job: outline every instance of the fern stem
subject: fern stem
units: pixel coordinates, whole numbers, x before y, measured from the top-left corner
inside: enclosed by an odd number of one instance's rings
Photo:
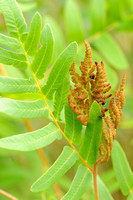
[[[8,193],[3,190],[0,189],[0,194],[1,194],[11,200],[19,200],[17,198]]]
[[[61,129],[51,110],[50,109],[46,100],[46,98],[43,93],[38,82],[36,77],[32,70],[27,54],[25,51],[23,44],[21,42],[21,45],[22,47],[27,60],[27,63],[32,73],[34,80],[39,91],[43,99],[47,109],[53,120],[56,126],[61,133],[64,138],[68,143],[73,150],[78,154],[79,158],[88,169],[92,172],[93,172],[93,170],[84,160],[80,155],[73,145],[69,140]]]
[[[55,183],[53,186],[53,188],[56,193],[57,197],[59,200],[62,199],[63,196],[60,188],[58,184],[59,183]]]
[[[97,177],[97,163],[94,164],[93,175],[93,180],[94,190],[95,196],[95,200],[99,200],[98,190]]]

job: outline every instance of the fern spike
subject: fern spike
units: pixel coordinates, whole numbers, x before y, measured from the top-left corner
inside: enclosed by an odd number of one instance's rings
[[[113,146],[113,140],[116,135],[116,130],[120,123],[120,118],[122,114],[122,109],[125,104],[125,98],[124,87],[126,79],[126,72],[124,75],[120,87],[119,91],[115,91],[115,97],[112,97],[112,93],[110,93],[111,87],[110,83],[108,81],[107,75],[105,67],[104,62],[98,63],[96,60],[93,65],[91,48],[87,40],[84,41],[86,50],[84,59],[81,63],[79,67],[81,74],[80,76],[76,71],[75,66],[75,60],[70,68],[70,74],[72,78],[73,86],[70,85],[70,88],[68,98],[68,103],[73,112],[77,114],[77,120],[81,122],[83,126],[87,126],[89,117],[89,113],[91,105],[95,100],[100,105],[101,109],[101,114],[99,117],[103,118],[103,127],[102,131],[104,142],[100,144],[99,151],[101,155],[97,162],[101,162],[101,163],[105,162],[109,159],[110,155],[110,151],[112,150]],[[109,107],[105,107],[107,98],[110,98]],[[109,112],[109,116],[105,115]]]

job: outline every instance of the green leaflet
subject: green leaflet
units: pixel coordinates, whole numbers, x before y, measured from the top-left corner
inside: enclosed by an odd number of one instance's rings
[[[63,82],[61,86],[57,89],[55,94],[54,109],[53,113],[54,117],[58,120],[62,120],[60,118],[60,115],[64,105],[66,102],[69,89],[69,84],[70,86],[68,79],[66,78]]]
[[[40,39],[41,29],[41,17],[39,13],[37,12],[36,12],[32,19],[30,26],[29,33],[25,42],[25,45],[24,46],[26,51],[29,56],[33,56],[35,55],[38,48],[38,44]]]
[[[9,115],[16,118],[27,118],[29,119],[44,116],[48,116],[48,112],[43,101],[42,100],[28,101],[24,101],[16,100],[5,98],[0,98],[0,112],[4,113],[5,114]]]
[[[0,76],[0,92],[7,93],[17,93],[32,92],[37,92],[38,90],[34,80],[32,79],[15,78],[8,77],[4,77]]]
[[[24,54],[20,54],[6,50],[6,49],[0,47],[0,62],[4,64],[10,65],[14,65],[12,66],[25,70],[27,67],[27,63],[26,58]]]
[[[128,63],[126,58],[124,54],[121,50],[120,48],[114,40],[110,34],[106,33],[104,34],[100,37],[101,38],[96,39],[94,43],[93,44],[96,48],[107,60],[111,65],[117,69],[119,69],[123,70],[128,68]]]
[[[37,77],[37,78],[42,79],[44,75],[45,71],[46,73],[47,68],[51,61],[53,54],[54,40],[51,28],[50,27],[47,23],[44,27],[42,32],[41,39],[40,41],[43,46],[41,47],[40,48],[31,65],[31,67],[33,71]]]
[[[126,32],[124,31],[129,32],[133,31],[133,18],[129,18],[121,22],[119,26],[117,27],[117,31],[123,31]]]
[[[120,21],[122,17],[121,15],[121,11],[120,6],[121,8],[120,4],[120,0],[109,0],[108,3],[109,6],[108,11],[109,18],[108,19],[108,23],[110,24],[116,21]]]
[[[64,132],[65,134],[71,142],[77,145],[80,144],[82,137],[82,126],[81,121],[80,123],[77,119],[77,114],[73,113],[72,109],[67,105],[65,107],[65,119],[66,123]]]
[[[83,194],[88,188],[90,182],[91,176],[91,174],[87,168],[88,167],[83,166],[85,165],[81,165],[79,166],[73,181],[72,182],[72,183],[69,190],[62,199],[63,200],[80,200]]]
[[[10,37],[7,36],[0,33],[0,44],[7,46],[13,49],[13,50],[17,50],[17,52],[20,48],[21,50],[21,46],[18,40],[14,38]]]
[[[78,43],[82,43],[84,39],[84,35],[82,23],[82,19],[76,3],[72,0],[68,0],[67,2],[66,0],[65,11],[65,17],[64,15],[65,21],[65,25],[68,38],[69,42],[76,41]]]
[[[95,163],[97,158],[99,146],[100,144],[102,132],[102,118],[99,117],[100,113],[101,115],[101,110],[99,104],[95,101],[94,101],[90,109],[89,114],[89,119],[88,124],[86,128],[83,140],[81,146],[80,150],[80,154],[84,160],[86,160],[92,167]]]
[[[131,10],[132,5],[131,5],[132,3],[131,2],[133,1],[129,0],[109,0],[108,3],[109,7],[108,11],[109,15],[109,23],[112,23],[116,21],[120,21],[120,20],[122,21],[126,16],[127,14],[128,16],[129,12],[133,12]]]
[[[102,200],[113,200],[112,196],[111,195],[105,185],[99,177],[97,177],[98,179],[98,185],[99,199]]]
[[[133,200],[133,193],[129,195],[127,199],[128,200]]]
[[[14,150],[25,151],[32,151],[46,146],[52,143],[53,141],[57,139],[61,139],[62,137],[61,133],[58,130],[56,126],[52,123],[51,123],[46,126],[40,129],[35,131],[22,134],[16,135],[9,137],[5,137],[7,138],[0,139],[0,147],[2,148]]]
[[[51,27],[53,32],[54,38],[55,39],[54,42],[54,53],[52,61],[52,63],[54,63],[60,53],[63,51],[65,43],[62,31],[60,27],[56,21],[54,20],[55,19],[49,16],[45,16],[44,21],[49,24],[50,24]]]
[[[106,186],[107,187],[108,187],[109,192],[112,194],[116,192],[120,189],[118,181],[116,179],[115,173],[112,167],[111,169],[110,169],[106,171],[100,175],[101,180],[103,181]]]
[[[133,174],[128,163],[126,156],[124,152],[119,143],[118,143],[115,139],[114,144],[111,154],[113,165],[116,175],[118,181],[122,192],[125,195],[127,195],[133,191]]]
[[[61,154],[52,166],[48,169],[46,173],[39,178],[31,187],[31,191],[34,192],[39,192],[49,188],[51,186],[58,181],[58,179],[64,175],[75,163],[78,158],[78,156],[76,152],[71,148],[67,146],[65,146]]]
[[[125,15],[129,15],[129,12],[132,12],[132,7],[131,9],[132,5],[131,6],[132,2],[131,0],[124,1],[126,0],[119,0],[119,2],[121,13],[122,19],[125,19],[123,18],[127,16]]]
[[[106,0],[93,0],[91,3],[90,11],[91,25],[90,33],[92,34],[96,33],[100,31],[102,31],[105,29],[106,25],[105,22],[106,24]]]
[[[72,63],[76,55],[77,49],[77,43],[75,42],[73,42],[61,53],[54,65],[49,75],[47,83],[42,88],[42,90],[45,96],[46,96],[50,99],[52,99],[53,94],[59,87],[62,83],[65,78],[66,77],[69,70],[70,66]]]
[[[24,18],[20,9],[16,1],[17,0],[0,0],[0,9],[1,9],[5,19],[6,25],[8,29],[9,33],[10,36],[16,38],[20,39],[20,38],[24,33],[26,30],[27,26],[25,22]]]

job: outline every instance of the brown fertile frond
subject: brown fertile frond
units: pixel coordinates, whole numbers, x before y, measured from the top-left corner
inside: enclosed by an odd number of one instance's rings
[[[91,48],[87,40],[84,41],[86,49],[86,50],[84,59],[79,67],[81,72],[81,75],[78,74],[75,69],[75,60],[73,63],[70,68],[70,74],[72,77],[72,81],[74,85],[73,89],[71,85],[70,90],[70,94],[68,95],[68,99],[69,105],[72,109],[74,113],[79,114],[77,118],[82,124],[86,126],[88,124],[89,110],[91,105],[95,100],[102,106],[106,104],[106,103],[105,99],[109,98],[112,94],[107,94],[111,88],[110,83],[107,83],[108,80],[104,64],[102,61],[100,65],[97,61],[92,65],[93,62],[92,57],[92,53]],[[102,113],[101,117],[105,115],[104,113],[107,111],[107,108],[101,108]]]
[[[96,60],[93,65],[92,57],[92,53],[91,48],[87,40],[84,41],[86,49],[84,60],[81,63],[79,67],[80,71],[81,71],[81,75],[80,75],[76,72],[75,65],[75,60],[73,63],[70,68],[70,74],[72,77],[72,82],[74,83],[74,87],[70,86],[70,92],[68,96],[68,102],[70,107],[72,108],[73,112],[77,114],[77,120],[81,121],[83,125],[87,126],[88,123],[89,113],[90,108],[93,102],[96,101],[98,102],[101,108],[101,114],[102,115],[98,116],[103,118],[103,128],[102,130],[104,142],[101,142],[99,149],[101,156],[97,161],[102,163],[107,161],[109,159],[110,155],[110,151],[112,150],[113,146],[113,139],[115,138],[116,134],[116,128],[117,130],[119,123],[120,125],[120,118],[122,114],[122,109],[125,104],[125,98],[124,87],[126,79],[126,74],[124,74],[120,87],[119,91],[115,91],[115,97],[111,97],[113,93],[107,93],[111,90],[111,86],[108,81],[107,74],[105,68],[104,62],[98,63]],[[109,104],[109,108],[103,107],[106,103],[106,99],[107,99],[110,98]],[[105,115],[108,110],[109,110],[109,116]]]
[[[115,91],[115,98],[113,97],[111,97],[109,104],[109,116],[105,116],[103,120],[104,120],[103,127],[103,136],[105,143],[106,147],[104,147],[106,150],[104,156],[101,152],[101,148],[103,148],[103,144],[99,149],[99,153],[100,151],[101,157],[100,162],[102,163],[107,161],[109,158],[110,151],[112,150],[113,146],[113,139],[115,138],[116,134],[116,130],[118,127],[120,123],[120,118],[122,114],[122,109],[125,104],[125,98],[124,87],[126,79],[126,72],[123,77],[122,82],[121,82],[119,91]],[[105,123],[107,128],[105,128],[104,122]]]

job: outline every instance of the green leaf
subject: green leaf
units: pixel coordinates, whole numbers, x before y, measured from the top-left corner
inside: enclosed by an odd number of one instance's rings
[[[88,186],[90,182],[91,174],[89,170],[83,165],[81,165],[79,166],[73,181],[72,182],[72,183],[69,190],[62,199],[63,200],[80,200],[83,194],[88,188]]]
[[[76,152],[71,148],[67,146],[65,146],[61,154],[52,166],[48,169],[46,173],[39,178],[31,187],[31,191],[34,192],[39,192],[49,188],[51,186],[55,183],[73,166],[78,158],[78,156]]]
[[[94,101],[90,109],[89,114],[89,119],[88,124],[86,128],[83,140],[81,146],[80,150],[80,154],[84,160],[86,160],[91,166],[95,164],[97,157],[100,143],[101,139],[102,131],[102,118],[99,117],[99,116],[101,113],[101,109],[99,105],[96,101]]]
[[[68,0],[67,2],[66,0],[65,11],[65,25],[68,38],[69,42],[75,41],[79,43],[82,43],[84,39],[84,35],[82,23],[82,19],[80,15],[80,12],[78,8],[76,3],[72,0]]]
[[[115,41],[110,34],[106,33],[104,34],[100,37],[101,38],[96,39],[94,43],[93,44],[96,48],[107,60],[114,68],[123,70],[128,68],[128,63],[126,58],[124,54],[118,45]]]
[[[56,126],[52,123],[50,123],[50,124],[40,129],[35,131],[22,134],[16,135],[9,137],[5,137],[7,138],[0,139],[0,147],[3,148],[12,150],[25,151],[32,151],[46,146],[50,144],[55,140],[57,139],[61,139],[62,137],[61,133],[58,130]]]
[[[37,92],[38,90],[34,80],[32,79],[15,78],[8,77],[4,77],[0,76],[0,92],[7,93],[17,93],[32,92]]]
[[[101,180],[102,180],[108,189],[111,194],[115,193],[116,192],[120,189],[118,181],[116,179],[115,173],[112,167],[111,169],[109,169],[104,172],[100,175]]]
[[[124,152],[119,143],[115,140],[114,143],[113,148],[111,154],[113,165],[116,175],[118,181],[122,192],[125,195],[127,195],[133,191],[133,174],[128,163],[126,156]]]
[[[133,18],[131,18],[133,17],[129,18],[125,20],[124,19],[116,29],[118,31],[122,31],[126,32],[124,31],[129,32],[133,31]]]
[[[65,107],[65,122],[66,120],[65,128],[64,132],[65,134],[71,142],[77,145],[78,144],[80,144],[82,137],[82,126],[81,121],[80,123],[77,119],[77,114],[73,113],[72,109],[67,105]]]
[[[108,19],[108,23],[110,24],[116,21],[120,21],[122,18],[121,7],[120,3],[121,4],[122,0],[121,1],[121,3],[120,0],[108,0],[108,17],[109,15]]]
[[[69,89],[69,84],[70,86],[68,79],[66,78],[63,82],[63,83],[56,91],[55,95],[54,108],[53,114],[56,119],[59,120],[60,120],[60,114],[62,110],[64,105],[66,102]]]
[[[49,65],[51,61],[53,53],[54,41],[54,40],[51,28],[50,27],[48,24],[46,24],[43,29],[41,37],[41,44],[44,46],[40,47],[40,48],[31,65],[31,67],[33,71],[37,77],[37,78],[42,79],[44,75],[45,71],[46,73],[47,68]]]
[[[105,22],[106,18],[106,0],[93,0],[91,3],[90,11],[91,25],[90,33],[93,34],[98,32],[104,30],[106,25],[105,23],[106,21]]]
[[[20,48],[21,50],[21,46],[18,40],[14,38],[9,37],[0,33],[0,44],[7,46],[13,49],[13,50],[17,50],[17,52]]]
[[[0,47],[0,62],[4,64],[10,65],[14,65],[12,66],[25,70],[27,67],[27,63],[26,58],[24,54],[20,54],[6,50],[6,49]]]
[[[37,9],[37,2],[31,1],[29,1],[25,0],[27,1],[23,0],[24,1],[20,1],[18,2],[21,8],[22,12],[28,12],[28,10],[30,14],[30,10],[32,12],[34,12],[35,9]]]
[[[58,24],[54,19],[55,18],[53,18],[49,16],[45,16],[44,21],[49,24],[50,24],[51,27],[53,32],[54,38],[55,39],[54,42],[54,53],[52,61],[52,63],[55,62],[55,61],[60,53],[63,51],[65,44],[65,43],[62,31]]]
[[[75,42],[73,42],[61,53],[54,65],[49,75],[47,83],[42,88],[42,90],[45,96],[49,97],[47,98],[52,98],[53,94],[60,86],[64,80],[67,75],[67,74],[69,70],[70,66],[72,63],[76,55],[77,47],[77,43]]]
[[[112,196],[111,195],[105,185],[99,177],[97,177],[98,179],[98,189],[99,193],[98,191],[99,195],[99,199],[104,200],[113,200]]]
[[[128,200],[133,200],[133,193],[129,195],[127,199]]]
[[[37,12],[36,12],[32,19],[30,26],[29,33],[25,42],[25,49],[27,53],[29,56],[33,56],[35,55],[38,48],[38,44],[40,39],[41,31],[41,17],[39,13]]]
[[[17,0],[0,0],[0,8],[4,16],[5,20],[9,33],[10,36],[16,38],[20,39],[20,38],[24,33],[26,30],[27,26],[25,22],[24,18],[20,9],[16,1]]]
[[[28,101],[24,101],[16,100],[5,98],[0,98],[0,112],[1,112],[5,114],[9,115],[16,118],[30,118],[28,119],[44,116],[42,115],[47,116],[48,114],[48,112],[43,101],[42,100]]]

